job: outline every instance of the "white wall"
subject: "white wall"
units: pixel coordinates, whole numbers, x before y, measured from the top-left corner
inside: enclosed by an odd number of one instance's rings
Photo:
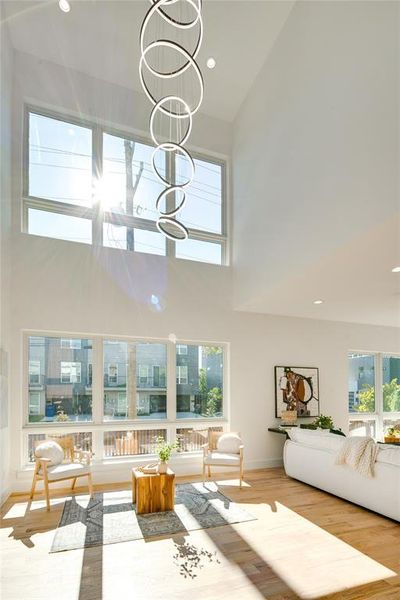
[[[7,28],[3,24],[3,6],[0,6],[0,36],[1,48],[0,53],[1,59],[0,68],[1,82],[0,86],[1,96],[0,135],[0,193],[1,197],[0,244],[1,257],[0,262],[0,397],[0,503],[8,493],[10,486],[10,472],[9,449],[10,432],[9,423],[9,379],[8,375],[9,351],[9,332],[8,328],[10,315],[9,280],[10,272],[9,241],[11,225],[11,100],[13,51],[11,47]]]
[[[400,259],[399,133],[400,129],[400,18],[398,2],[306,2],[296,2],[235,122],[233,147],[234,177],[234,226],[235,306],[244,310],[311,317],[317,314],[311,300],[322,297],[327,302],[318,308],[318,318],[400,326],[399,279],[390,272]]]
[[[115,88],[106,101],[98,98],[107,86],[69,71],[67,79],[58,67],[42,63],[35,64],[29,57],[18,55],[16,62],[16,86],[14,98],[14,197],[15,213],[12,246],[12,287],[13,309],[11,324],[12,463],[13,489],[26,489],[31,475],[18,472],[21,464],[21,430],[23,422],[23,366],[22,330],[28,330],[166,338],[171,333],[182,339],[229,343],[229,386],[231,428],[242,432],[246,447],[245,459],[247,468],[278,464],[281,458],[282,437],[267,432],[268,426],[275,422],[273,366],[285,363],[320,367],[321,407],[323,413],[333,415],[336,425],[347,428],[347,349],[380,350],[393,353],[399,347],[399,331],[394,329],[234,312],[232,304],[232,269],[104,248],[96,250],[89,246],[31,236],[20,232],[21,160],[21,110],[24,97],[81,111],[90,115],[96,110],[101,118],[138,126],[132,108],[120,96],[124,91]],[[223,153],[229,153],[230,138],[219,122],[212,121],[195,139],[196,145]],[[129,479],[129,470],[127,464],[112,471],[114,479]],[[163,311],[155,312],[150,301],[151,294],[159,296]],[[110,473],[103,470],[96,473],[97,481],[104,480]]]

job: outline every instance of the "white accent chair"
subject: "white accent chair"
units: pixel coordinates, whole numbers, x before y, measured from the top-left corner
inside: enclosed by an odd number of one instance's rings
[[[47,438],[46,440],[36,442],[35,447],[35,466],[30,498],[33,499],[37,482],[43,480],[47,511],[50,511],[49,483],[72,479],[72,484],[71,489],[74,489],[77,478],[85,476],[88,480],[88,487],[91,498],[93,495],[93,490],[91,470],[91,452],[81,450],[74,448],[74,438],[71,436],[61,438]],[[55,442],[62,449],[61,460],[57,461],[54,457],[54,447],[50,452],[51,458],[40,455],[40,445],[44,442]],[[59,451],[56,446],[55,453]]]
[[[208,430],[208,442],[202,446],[203,450],[203,484],[205,481],[207,468],[208,477],[211,477],[211,466],[227,467],[239,469],[240,483],[240,487],[242,487],[243,475],[243,456],[244,446],[242,442],[240,433],[236,432],[225,433]]]

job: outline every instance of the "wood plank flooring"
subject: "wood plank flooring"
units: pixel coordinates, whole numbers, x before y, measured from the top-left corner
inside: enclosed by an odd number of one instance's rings
[[[25,495],[14,495],[3,505],[0,535],[2,583],[1,600],[41,600],[46,597],[61,600],[112,600],[127,598],[145,600],[250,600],[264,598],[275,600],[292,600],[300,598],[335,600],[400,600],[400,527],[397,523],[286,477],[281,468],[246,472],[244,488],[239,489],[238,480],[231,479],[232,475],[216,477],[221,491],[256,517],[254,521],[197,531],[149,541],[141,540],[85,549],[48,554],[68,491],[53,493],[51,513],[47,513],[43,496],[37,496],[31,504]],[[103,490],[130,489],[130,483],[96,487]],[[177,483],[200,478],[177,478]],[[87,493],[85,488],[77,488],[76,494]]]

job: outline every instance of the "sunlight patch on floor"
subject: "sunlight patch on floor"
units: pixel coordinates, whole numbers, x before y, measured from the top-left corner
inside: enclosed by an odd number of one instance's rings
[[[229,480],[226,479],[222,480],[217,480],[216,482],[219,488],[228,487],[240,487],[240,480],[238,479],[231,479]],[[242,487],[245,488],[251,488],[252,486],[248,483],[245,481],[242,482]],[[207,480],[206,483],[207,485]]]
[[[259,555],[273,570],[300,598],[313,599],[326,595],[396,576],[396,573],[392,571],[278,502],[275,502],[276,512],[266,508],[267,515],[263,514],[263,526],[265,533],[262,541],[251,533],[258,525],[254,523],[239,524],[233,526],[237,532]]]
[[[27,502],[21,502],[17,503],[17,502],[11,506],[11,507],[2,517],[3,520],[18,518],[21,518],[25,516],[27,508],[29,503]]]

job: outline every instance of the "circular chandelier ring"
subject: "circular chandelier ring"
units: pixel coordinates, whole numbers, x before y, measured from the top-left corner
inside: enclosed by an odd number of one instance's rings
[[[156,208],[159,212],[162,217],[167,216],[171,217],[177,214],[183,207],[186,201],[186,195],[183,189],[179,185],[175,185],[165,189],[161,193],[158,197],[156,201]],[[159,207],[161,201],[165,198],[171,193],[177,191],[182,192],[182,198],[180,203],[170,211],[161,211]]]
[[[142,64],[144,63],[150,73],[157,77],[164,79],[172,79],[181,75],[191,66],[196,70],[196,66],[199,71],[199,68],[195,60],[195,55],[193,55],[181,45],[174,41],[161,38],[152,42],[142,51],[140,63],[140,68],[142,68]],[[147,53],[152,50],[159,47],[164,48],[171,48],[186,58],[186,62],[182,65],[174,70],[164,72],[154,69],[148,62],[146,58]]]
[[[201,12],[202,4],[202,0],[196,2],[193,0],[175,0],[172,2],[169,0],[158,0],[156,1],[152,0],[152,5],[148,10],[142,24],[139,38],[142,42],[142,30],[145,30],[150,19],[156,13],[160,15],[166,22],[177,28],[184,29],[192,29],[197,23],[202,21]],[[196,13],[196,17],[190,21],[182,21],[170,16],[162,7],[169,5],[184,1],[192,6]]]
[[[184,145],[188,139],[190,135],[192,128],[192,115],[190,109],[188,105],[183,99],[179,97],[174,95],[170,95],[160,99],[154,106],[151,112],[150,121],[150,134],[153,141],[157,147],[161,142],[158,141],[154,132],[154,120],[156,115],[159,111],[161,112],[160,108],[165,102],[171,101],[180,102],[183,106],[187,114],[181,113],[175,116],[171,114],[169,116],[175,119],[182,119],[187,118],[189,121],[186,132],[185,133],[181,140],[176,142],[177,145]]]
[[[178,50],[179,47],[179,52],[187,57],[189,61],[192,65],[198,78],[200,89],[200,96],[198,101],[194,108],[189,108],[191,117],[197,112],[203,100],[204,94],[204,81],[199,67],[196,62],[185,49],[171,42],[167,43],[171,45],[175,45]],[[155,106],[158,102],[152,94],[144,79],[142,65],[144,61],[144,56],[142,56],[140,60],[139,71],[139,75],[142,87],[151,103]],[[159,110],[168,116],[173,116],[177,118],[185,118],[182,116],[179,117],[180,113],[176,113],[161,106],[160,106]],[[154,47],[163,45],[160,41],[151,43]],[[145,53],[150,49],[150,45],[145,49]]]
[[[195,171],[195,167],[193,158],[185,148],[178,145],[172,142],[167,142],[158,145],[154,150],[152,154],[152,163],[153,169],[155,173],[161,181],[168,186],[174,185],[161,175],[156,166],[155,161],[155,157],[156,153],[160,150],[169,151],[167,152],[174,151],[181,152],[189,162],[191,168],[191,172],[190,176],[186,182],[178,185],[179,188],[184,188],[190,185],[194,179]]]
[[[170,217],[166,216],[162,216],[156,221],[156,225],[159,231],[165,235],[169,239],[173,241],[183,241],[188,239],[189,233],[187,228],[181,223]],[[182,235],[175,235],[167,230],[162,225],[168,224],[174,226]]]

